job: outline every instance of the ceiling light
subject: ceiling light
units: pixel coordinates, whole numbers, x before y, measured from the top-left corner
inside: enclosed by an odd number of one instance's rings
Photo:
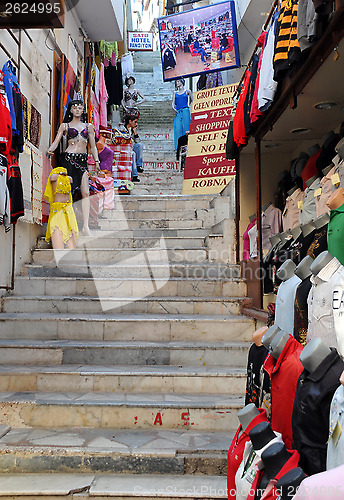
[[[322,102],[321,102],[313,106],[317,109],[321,110],[325,110],[330,109],[336,106],[337,104],[338,103],[328,101]]]
[[[268,149],[271,149],[276,148],[282,145],[280,144],[282,143],[269,143],[264,146],[264,147]]]
[[[309,128],[298,128],[291,130],[292,135],[293,134],[297,134],[300,135],[309,133],[312,130]]]

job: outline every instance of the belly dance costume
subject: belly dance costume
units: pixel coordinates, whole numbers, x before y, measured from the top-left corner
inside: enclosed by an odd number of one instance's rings
[[[60,155],[59,160],[59,164],[63,167],[67,169],[68,175],[73,178],[72,187],[72,191],[73,197],[76,190],[80,190],[82,178],[84,173],[88,172],[87,161],[88,157],[88,153],[73,153],[65,152]],[[87,126],[80,132],[76,129],[68,127],[67,136],[68,141],[70,141],[72,145],[80,141],[87,143],[89,135]]]
[[[133,101],[137,103],[139,96],[136,90],[135,89],[132,91],[128,90],[124,90],[124,101],[126,105],[126,107],[128,102]],[[140,113],[139,112],[138,107],[134,106],[130,106],[129,108],[128,106],[128,110],[123,109],[123,119],[126,115],[130,116],[131,115],[135,116]]]
[[[50,210],[45,240],[49,242],[53,233],[57,228],[62,234],[64,243],[67,243],[74,234],[78,238],[78,226],[72,204],[71,187],[70,181],[67,175],[60,175],[63,173],[67,174],[67,170],[62,167],[57,167],[51,171],[44,194],[45,199],[50,203]],[[69,195],[69,201],[65,202],[55,202],[54,199],[56,193]],[[54,194],[50,178],[51,174],[59,174],[56,186],[56,190]]]
[[[175,151],[177,151],[179,137],[184,136],[186,131],[189,131],[190,127],[191,117],[190,110],[188,104],[188,96],[186,91],[181,94],[175,93],[175,106],[177,110],[174,120],[174,141]]]

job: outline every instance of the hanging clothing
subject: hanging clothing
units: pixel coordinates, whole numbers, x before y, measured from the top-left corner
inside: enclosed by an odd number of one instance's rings
[[[247,371],[245,406],[252,402],[258,408],[264,408],[269,418],[271,414],[271,393],[270,378],[264,370],[263,367],[264,362],[268,354],[268,351],[265,346],[257,346],[254,342],[250,348],[248,356]]]
[[[249,224],[246,230],[243,234],[242,239],[243,237],[243,255],[242,259],[245,261],[249,260],[250,256],[250,239],[248,233],[251,228],[256,224],[256,218],[251,222]]]
[[[265,410],[261,409],[258,409],[259,413],[255,418],[253,418],[249,425],[244,430],[240,425],[232,441],[228,451],[227,460],[227,480],[228,498],[236,499],[235,475],[242,461],[246,442],[250,441],[249,434],[250,430],[260,423],[268,421]]]
[[[326,462],[327,444],[329,433],[329,417],[331,401],[336,390],[340,386],[339,378],[344,369],[344,362],[339,356],[336,350],[332,349],[330,355],[329,353],[316,369],[310,374],[305,368],[299,378],[296,391],[292,417],[293,439],[293,448],[299,452],[300,456],[300,460],[299,465],[307,475],[312,475],[326,470]]]
[[[328,244],[328,250],[333,256],[337,258],[342,265],[344,265],[344,204],[337,209],[331,210],[330,215],[330,220],[328,226],[327,238]]]
[[[316,14],[314,4],[312,0],[299,0],[297,19],[297,36],[301,51],[304,51],[310,48],[314,43],[317,37],[318,25],[319,16]]]
[[[32,104],[31,106],[31,110],[30,131],[30,142],[37,148],[39,148],[40,144],[41,134],[41,114]]]
[[[281,469],[272,480],[268,484],[262,497],[261,496],[262,500],[276,500],[280,497],[280,493],[275,487],[276,482],[291,470],[298,467],[299,455],[297,451],[289,449],[290,457]],[[260,483],[264,473],[264,469],[260,469],[255,476],[249,495],[247,496],[247,500],[254,500],[256,492],[259,488]],[[264,466],[261,464],[262,468]]]
[[[334,307],[339,306],[337,302],[333,303],[334,299],[333,295],[334,291],[344,286],[344,268],[335,257],[315,276],[311,276],[312,287],[308,297],[308,317],[309,321],[307,337],[307,342],[316,337],[320,338],[330,347],[338,347],[335,324],[334,313]]]
[[[11,223],[15,224],[20,217],[24,216],[24,200],[20,169],[16,159],[11,150],[8,157],[7,180],[7,185],[10,197]]]
[[[288,340],[277,361],[269,354],[264,363],[264,368],[270,377],[271,383],[271,405],[272,409],[271,416],[271,423],[273,430],[280,432],[287,448],[291,450],[293,441],[292,430],[292,413],[294,401],[298,378],[303,370],[303,366],[300,361],[299,357],[304,347],[290,335]]]
[[[10,231],[10,218],[11,214],[10,201],[10,196],[7,185],[7,161],[6,157],[0,154],[0,225],[4,225],[5,229],[5,233]]]
[[[305,224],[310,221],[317,218],[316,207],[316,203],[314,194],[317,189],[321,188],[321,183],[319,178],[316,178],[314,182],[308,187],[306,189],[304,193],[304,198],[302,210],[300,211],[300,215],[299,220],[300,224]]]
[[[329,420],[329,437],[327,449],[327,469],[333,469],[343,464],[344,464],[344,434],[340,430],[344,428],[344,387],[341,383],[334,394],[331,402]],[[344,465],[341,477],[341,481],[343,479],[344,469]]]
[[[121,58],[122,70],[123,76],[131,76],[134,72],[134,66],[133,57],[131,53],[130,53],[123,55]]]
[[[251,72],[250,79],[248,85],[248,89],[246,97],[244,104],[244,116],[245,132],[247,137],[251,133],[252,129],[250,115],[253,98],[257,76],[259,58],[255,53],[252,58]]]
[[[273,61],[275,45],[275,36],[279,12],[276,12],[273,18],[271,26],[266,36],[266,42],[261,64],[259,85],[257,99],[258,97],[258,105],[259,111],[264,112],[270,107],[274,99],[278,84],[274,79]]]
[[[304,346],[306,342],[308,327],[308,305],[307,301],[310,290],[312,285],[309,276],[300,283],[296,289],[294,305],[294,328],[293,332],[294,338],[298,341]]]
[[[105,79],[105,68],[103,63],[101,63],[101,68],[99,78],[99,101],[100,111],[99,109],[100,115],[100,125],[104,127],[107,127],[107,104],[109,97],[106,86]]]
[[[86,153],[71,153],[65,152],[60,154],[59,161],[59,165],[67,169],[68,175],[73,178],[72,187],[72,191],[73,197],[77,195],[81,188],[82,178],[85,172],[88,172],[88,168],[87,164],[88,154]]]
[[[274,235],[282,231],[282,214],[281,210],[275,207],[274,205],[270,204],[268,208],[262,213],[262,246],[263,250],[267,250],[271,248],[271,244],[269,238]]]
[[[298,203],[304,200],[304,194],[299,187],[291,195],[287,197],[285,207],[282,214],[282,220],[283,230],[291,229],[295,227],[299,224],[299,214]]]
[[[261,67],[265,44],[267,32],[263,31],[258,40],[257,44],[262,47],[261,53],[260,53],[257,71],[257,76],[252,101],[250,113],[250,120],[252,124],[265,114],[259,110],[258,105],[258,90],[259,90]]]
[[[321,179],[321,193],[320,197],[316,197],[316,204],[317,218],[326,213],[330,214],[330,209],[327,205],[328,200],[336,188],[333,184],[331,178],[335,173],[335,166]]]
[[[233,123],[233,132],[234,140],[238,147],[246,145],[248,138],[246,134],[245,128],[244,111],[244,105],[246,97],[248,92],[251,73],[250,70],[246,70],[244,78],[244,83],[240,95],[239,101],[237,106]]]
[[[214,72],[206,75],[206,83],[205,87],[206,89],[218,87],[223,85],[223,81],[221,72]]]
[[[275,51],[273,67],[274,67],[274,80],[278,82],[282,80],[285,74],[290,68],[291,66],[300,61],[301,55],[300,45],[297,39],[297,26],[298,4],[298,0],[282,0],[280,13],[277,26]]]
[[[109,176],[109,177],[105,176],[107,177],[97,177],[95,180],[105,188],[104,195],[100,200],[99,207],[99,211],[106,210],[113,210],[115,209],[114,200],[114,185],[113,178]]]
[[[104,69],[104,74],[106,86],[109,98],[108,99],[108,107],[112,105],[116,105],[120,106],[123,95],[123,86],[122,67],[120,62],[117,62],[116,66],[110,66]]]
[[[275,324],[280,327],[280,329],[285,331],[290,334],[293,334],[294,330],[294,307],[296,291],[297,288],[301,282],[301,280],[296,274],[289,279],[281,283],[278,290],[276,300],[275,320]]]
[[[9,109],[8,109],[5,95],[0,93],[0,152],[6,156],[8,155],[11,146],[12,140],[12,134],[11,117]]]

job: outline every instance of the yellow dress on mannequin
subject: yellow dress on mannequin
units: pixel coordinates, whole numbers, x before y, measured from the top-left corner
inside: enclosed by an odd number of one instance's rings
[[[72,204],[71,185],[70,181],[67,175],[67,170],[62,167],[57,167],[51,171],[44,194],[45,199],[50,203],[50,210],[45,240],[50,241],[52,233],[57,229],[63,234],[63,242],[67,243],[74,234],[78,238],[78,226]],[[65,202],[54,202],[56,194],[68,195],[69,200]],[[56,189],[54,193],[52,184],[50,178],[52,174],[58,174],[58,178],[56,184]]]

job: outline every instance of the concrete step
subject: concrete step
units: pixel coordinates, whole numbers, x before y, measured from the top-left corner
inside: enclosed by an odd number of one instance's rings
[[[71,340],[128,341],[132,340],[147,341],[191,341],[210,342],[224,341],[228,342],[237,341],[242,342],[252,342],[252,335],[255,329],[255,321],[245,316],[227,315],[228,316],[200,315],[145,314],[130,315],[88,314],[54,314],[32,313],[1,313],[0,318],[0,339]]]
[[[178,248],[172,249],[165,248],[163,238],[161,244],[158,239],[159,246],[151,247],[111,249],[105,248],[92,248],[68,250],[63,250],[41,249],[34,250],[32,257],[32,262],[38,264],[55,266],[57,262],[60,269],[67,265],[79,265],[83,263],[91,267],[100,263],[114,264],[115,263],[121,263],[126,265],[131,263],[136,264],[145,264],[147,261],[151,264],[165,263],[166,265],[170,262],[202,262],[207,260],[207,247]]]
[[[0,391],[21,392],[25,391],[75,392],[88,390],[94,392],[135,392],[160,393],[165,392],[187,394],[192,390],[194,394],[244,394],[246,385],[246,369],[237,367],[187,366],[182,367],[172,366],[121,366],[75,365],[33,366],[0,365]]]
[[[164,279],[155,279],[155,286],[154,288],[151,279],[125,279],[115,278],[111,279],[103,278],[98,278],[98,284],[92,279],[87,278],[53,277],[46,278],[42,277],[17,277],[15,281],[15,288],[13,295],[21,296],[22,295],[30,296],[51,295],[59,296],[74,295],[81,295],[85,297],[89,297],[96,296],[98,289],[102,290],[103,296],[117,297],[121,296],[133,297],[155,296],[166,297],[172,296],[185,297],[198,297],[207,296],[218,297],[222,296],[229,297],[246,297],[246,284],[243,280],[234,278],[212,279],[206,279],[202,280],[179,278],[170,278],[169,282]]]
[[[22,275],[27,276],[40,277],[45,276],[49,277],[53,276],[60,277],[66,276],[96,278],[97,280],[97,286],[101,286],[100,280],[105,276],[108,278],[116,278],[131,279],[144,278],[150,280],[152,284],[151,288],[152,292],[163,284],[155,281],[161,279],[168,283],[170,278],[189,278],[203,280],[221,278],[236,278],[240,277],[240,270],[239,266],[226,264],[205,262],[195,263],[184,262],[180,263],[166,263],[149,265],[143,258],[142,261],[135,263],[127,262],[115,264],[100,263],[92,266],[80,263],[57,265],[52,262],[41,264],[26,264],[22,269]]]
[[[192,220],[196,218],[196,208],[179,209],[162,209],[156,210],[151,207],[151,209],[126,209],[123,211],[126,219],[155,219],[159,218],[168,221],[172,221],[183,220],[187,219]],[[200,213],[203,209],[199,209]],[[108,212],[107,210],[105,214]]]
[[[37,313],[55,313],[70,314],[82,313],[97,314],[105,311],[110,314],[178,314],[182,315],[187,314],[206,314],[219,315],[240,314],[242,298],[238,297],[148,297],[138,298],[127,296],[111,297],[87,297],[78,295],[74,296],[59,296],[47,295],[45,296],[12,296],[2,297],[0,311],[2,313],[30,312]]]
[[[103,499],[111,497],[124,498],[128,500],[140,498],[146,500],[157,497],[163,500],[174,498],[191,498],[196,500],[205,498],[211,500],[227,498],[226,489],[226,478],[222,476],[197,476],[190,474],[178,475],[157,475],[107,474],[96,474],[72,473],[68,474],[58,473],[12,474],[0,475],[0,495],[5,500],[26,500],[36,498],[43,498],[51,500],[59,500],[63,497],[75,496],[80,500],[89,500],[90,498]]]
[[[135,365],[211,366],[231,366],[238,367],[245,366],[247,359],[247,353],[251,344],[246,342],[158,342],[120,341],[116,342],[55,340],[49,342],[34,340],[0,340],[0,365],[43,365],[47,366],[71,364],[94,365],[114,365],[118,364]]]
[[[195,219],[187,219],[171,220],[155,218],[147,219],[139,218],[127,219],[122,215],[117,213],[117,218],[109,218],[112,216],[107,214],[106,210],[105,215],[108,219],[100,219],[98,223],[102,228],[103,230],[112,231],[120,231],[130,229],[130,230],[150,228],[155,229],[190,229],[205,228],[209,231],[209,224],[207,227],[207,219],[203,218]],[[209,217],[211,217],[210,213]],[[93,231],[91,231],[92,235]]]
[[[82,249],[83,247],[95,249],[99,248],[116,250],[134,248],[152,248],[160,241],[161,236],[167,249],[180,248],[186,249],[191,248],[204,248],[205,236],[170,236],[162,234],[160,230],[160,236],[141,235],[143,236],[124,235],[121,231],[112,232],[114,234],[107,234],[104,230],[102,236],[100,230],[97,236],[93,233],[91,238],[85,237],[81,237],[78,241],[78,248]],[[38,242],[36,249],[47,249],[51,248],[51,245],[45,241],[43,236]]]
[[[132,210],[186,210],[191,209],[193,210],[203,208],[209,208],[209,204],[215,196],[198,196],[190,197],[186,196],[166,197],[141,197],[129,195],[130,196],[118,196],[115,200],[115,212],[120,208]]]

